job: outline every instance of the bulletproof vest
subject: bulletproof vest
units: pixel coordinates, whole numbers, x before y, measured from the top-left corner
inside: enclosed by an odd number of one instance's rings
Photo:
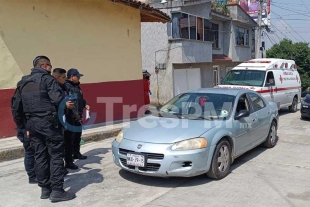
[[[42,82],[42,76],[46,74],[40,73],[32,75],[28,76],[27,80],[23,80],[23,85],[21,95],[22,96],[23,110],[25,114],[31,114],[47,112],[54,112],[55,108],[52,104],[47,91],[47,85]]]

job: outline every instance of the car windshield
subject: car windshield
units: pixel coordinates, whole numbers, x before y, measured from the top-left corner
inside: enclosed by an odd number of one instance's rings
[[[235,97],[231,95],[224,94],[202,93],[186,93],[177,96],[171,100],[160,109],[159,114],[161,116],[167,116],[172,115],[184,119],[203,119],[207,120],[212,119],[222,119],[226,118],[227,119],[230,117]]]
[[[265,77],[265,71],[252,70],[248,69],[249,70],[231,70],[226,76],[223,80],[222,83],[224,85],[232,85],[259,86],[263,86],[264,81]]]

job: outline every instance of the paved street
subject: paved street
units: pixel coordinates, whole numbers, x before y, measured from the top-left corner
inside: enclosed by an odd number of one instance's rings
[[[156,178],[137,175],[121,170],[112,162],[111,143],[113,139],[90,143],[82,147],[82,152],[89,156],[88,160],[76,162],[81,169],[70,173],[66,178],[65,185],[66,189],[77,194],[77,198],[71,201],[53,204],[48,200],[40,200],[40,187],[27,183],[27,176],[23,167],[23,159],[0,163],[0,191],[1,199],[0,206],[6,207],[15,206],[98,206],[116,207],[120,206],[137,207],[141,206],[148,207],[171,207],[176,206],[181,207],[200,206],[270,206],[274,207],[297,206],[309,206],[310,202],[310,121],[300,120],[300,113],[291,114],[281,110],[280,125],[278,132],[279,138],[278,145],[273,149],[257,148],[237,159],[233,165],[230,173],[225,179],[215,182],[204,175],[193,178]]]

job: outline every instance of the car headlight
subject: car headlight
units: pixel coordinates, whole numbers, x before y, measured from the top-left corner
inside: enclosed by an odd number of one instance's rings
[[[207,144],[207,139],[202,137],[198,138],[195,138],[182,141],[176,143],[172,146],[172,150],[190,150],[206,148]]]
[[[122,141],[123,137],[123,131],[120,131],[115,140],[116,142],[120,143]]]

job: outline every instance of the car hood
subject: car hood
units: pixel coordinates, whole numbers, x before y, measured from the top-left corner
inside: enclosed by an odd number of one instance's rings
[[[170,118],[151,116],[147,116],[136,121],[127,126],[123,129],[124,139],[141,142],[158,143],[162,144],[166,143],[173,143],[191,138],[198,137],[203,134],[209,130],[224,122],[220,120],[192,120],[186,119]]]

